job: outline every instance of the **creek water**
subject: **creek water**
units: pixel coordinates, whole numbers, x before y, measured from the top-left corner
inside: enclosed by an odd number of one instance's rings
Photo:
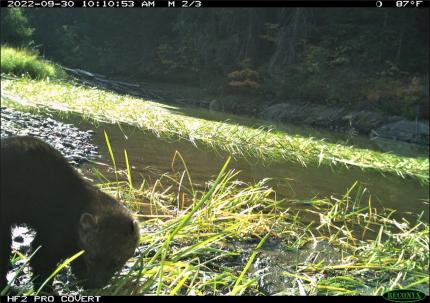
[[[375,172],[363,171],[357,168],[343,169],[332,169],[328,167],[304,167],[298,164],[284,163],[276,163],[269,165],[264,165],[256,161],[248,161],[241,159],[232,159],[229,168],[240,171],[238,178],[242,181],[249,182],[255,182],[266,178],[270,178],[269,184],[274,188],[278,198],[283,198],[287,200],[307,200],[315,197],[324,198],[332,195],[340,196],[357,181],[368,189],[372,196],[373,206],[395,209],[400,213],[419,214],[424,211],[423,220],[428,221],[429,213],[428,208],[429,188],[415,180],[408,178],[404,179],[394,175],[385,175]],[[125,169],[124,149],[127,151],[129,162],[132,168],[133,179],[138,183],[148,171],[161,173],[172,172],[172,160],[175,150],[179,152],[185,160],[193,182],[196,187],[203,187],[206,182],[215,178],[229,155],[196,147],[188,141],[180,141],[173,143],[168,143],[151,134],[146,133],[135,127],[121,125],[101,123],[96,128],[85,121],[73,119],[74,124],[84,129],[94,129],[95,135],[94,143],[100,147],[101,162],[111,165],[111,161],[105,139],[104,130],[108,135],[118,168]],[[372,141],[362,137],[355,137],[356,142],[351,143],[362,147],[375,148]],[[342,135],[325,131],[317,131],[319,136],[326,136],[327,140],[342,140]],[[308,130],[311,134],[315,135],[316,130]],[[299,128],[302,133],[307,129]],[[292,126],[293,131],[299,131]]]

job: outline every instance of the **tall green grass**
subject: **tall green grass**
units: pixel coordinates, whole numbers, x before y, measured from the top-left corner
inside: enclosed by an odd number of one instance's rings
[[[262,295],[268,293],[261,287],[261,278],[253,268],[257,259],[270,257],[273,250],[287,257],[270,267],[268,273],[284,279],[274,294],[301,295],[380,295],[390,289],[416,288],[428,293],[429,275],[429,225],[418,216],[414,219],[407,218],[388,209],[374,208],[371,194],[356,182],[343,195],[313,200],[304,207],[294,201],[278,200],[265,180],[253,184],[241,183],[239,173],[228,169],[228,160],[216,178],[207,182],[204,189],[193,189],[183,181],[191,178],[186,169],[162,176],[153,186],[130,186],[131,170],[116,168],[117,179],[99,184],[101,189],[119,198],[137,212],[141,220],[140,254],[129,261],[131,269],[116,275],[105,289],[86,290],[84,294],[111,295]],[[75,293],[79,291],[70,285],[65,285],[62,291]],[[271,240],[283,244],[276,248],[265,244]],[[312,244],[325,243],[325,249],[313,249]],[[330,253],[335,253],[338,257],[330,259]],[[183,161],[178,155],[174,161]]]
[[[115,278],[112,285],[96,293],[101,294],[208,295],[262,295],[258,277],[250,270],[257,257],[261,257],[264,249],[269,251],[271,246],[265,247],[265,241],[278,239],[291,257],[278,267],[277,275],[290,279],[278,294],[335,295],[355,295],[364,294],[379,295],[388,290],[414,286],[424,290],[429,284],[428,263],[429,225],[420,219],[408,219],[391,211],[374,207],[371,194],[356,182],[341,196],[316,200],[303,209],[293,201],[278,201],[265,180],[252,185],[240,182],[238,172],[227,169],[228,160],[214,181],[208,182],[205,191],[192,190],[183,186],[184,172],[177,172],[167,178],[162,178],[151,188],[144,190],[134,189],[131,193],[127,178],[128,171],[118,172],[124,182],[105,184],[105,189],[121,197],[137,210],[141,207],[140,217],[148,219],[141,226],[149,232],[141,236],[142,254],[134,260],[133,270]],[[292,252],[301,253],[307,244],[325,242],[340,255],[340,259],[314,259],[298,261]],[[185,194],[186,203],[179,203],[181,192]],[[244,248],[243,243],[251,243]]]
[[[33,81],[28,79],[12,80],[2,79],[3,96],[2,103],[8,106],[21,106],[53,109],[65,114],[72,112],[77,113],[91,120],[112,123],[123,123],[133,125],[153,134],[164,140],[175,142],[179,140],[185,140],[197,146],[203,146],[208,149],[232,155],[234,157],[267,163],[280,162],[292,162],[308,167],[326,166],[340,169],[345,168],[355,167],[365,171],[376,171],[382,174],[395,174],[402,178],[411,177],[424,184],[428,184],[429,178],[429,160],[427,156],[412,158],[339,144],[335,144],[309,137],[290,134],[286,132],[274,129],[261,121],[255,120],[255,127],[245,126],[232,120],[224,121],[219,117],[220,121],[205,120],[182,112],[181,108],[161,104],[133,97],[81,86],[64,82]]]
[[[28,77],[34,79],[60,78],[65,76],[64,72],[49,62],[40,58],[35,51],[24,49],[18,49],[6,46],[1,46],[1,72],[10,75],[18,77]]]

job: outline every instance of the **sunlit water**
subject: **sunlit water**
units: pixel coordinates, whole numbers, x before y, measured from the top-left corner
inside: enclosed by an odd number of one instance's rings
[[[239,179],[246,182],[254,182],[267,178],[273,179],[268,183],[275,189],[278,198],[285,198],[289,200],[305,200],[317,197],[322,198],[334,195],[340,197],[356,180],[366,187],[372,195],[373,206],[391,208],[402,212],[418,214],[424,211],[424,218],[428,219],[428,206],[429,190],[427,186],[420,185],[417,181],[409,178],[405,179],[392,175],[383,176],[381,173],[364,171],[358,168],[342,169],[332,169],[328,167],[304,167],[300,165],[287,163],[281,164],[277,163],[265,166],[255,161],[246,161],[241,159],[230,162],[230,168],[240,170]],[[168,143],[150,134],[146,134],[134,127],[128,127],[106,124],[100,124],[95,133],[95,142],[100,148],[101,162],[111,164],[109,153],[105,142],[104,131],[107,132],[116,159],[116,163],[119,168],[125,169],[124,150],[126,150],[132,170],[133,177],[136,182],[150,170],[153,174],[154,169],[160,174],[172,171],[172,158],[176,151],[180,152],[185,160],[193,182],[198,186],[203,186],[209,180],[215,178],[228,156],[229,155],[208,151],[203,148],[198,149],[192,144],[186,141]],[[84,129],[92,127],[83,121],[81,125]]]

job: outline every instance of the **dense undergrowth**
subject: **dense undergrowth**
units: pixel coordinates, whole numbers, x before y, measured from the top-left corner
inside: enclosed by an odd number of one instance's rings
[[[102,293],[113,294],[124,291],[128,294],[185,294],[214,295],[267,294],[264,285],[264,276],[271,275],[285,277],[277,289],[277,294],[300,295],[352,295],[365,294],[380,295],[389,289],[404,288],[416,288],[425,290],[429,282],[428,270],[429,226],[420,217],[408,220],[388,209],[377,209],[372,203],[372,196],[365,188],[356,183],[349,188],[343,196],[310,200],[305,207],[294,202],[277,200],[272,189],[266,185],[266,179],[255,184],[246,184],[239,181],[238,173],[227,168],[228,160],[216,179],[207,183],[207,188],[202,191],[194,190],[187,170],[161,178],[154,187],[137,190],[130,185],[130,172],[123,172],[123,182],[106,184],[104,189],[120,196],[138,211],[142,209],[142,199],[150,211],[143,226],[153,232],[142,236],[144,251],[135,261],[135,270],[119,279]],[[252,267],[258,258],[264,259],[264,250],[269,251],[274,249],[265,242],[281,240],[280,253],[288,253],[285,263],[264,269]],[[321,251],[321,258],[306,250],[313,257],[300,260],[294,256],[311,244],[316,245],[326,242],[326,251]],[[118,288],[123,279],[132,288]]]
[[[18,49],[6,46],[1,46],[1,72],[5,74],[29,77],[35,79],[58,78],[64,77],[65,73],[59,68],[48,61],[40,59],[37,53],[28,49]]]
[[[85,291],[86,294],[109,295],[244,295],[282,294],[287,295],[380,295],[391,289],[414,288],[428,293],[429,243],[429,225],[418,216],[413,219],[406,219],[392,210],[376,208],[372,203],[372,196],[365,188],[356,183],[342,196],[310,200],[305,205],[298,205],[293,201],[276,200],[273,190],[265,184],[267,179],[251,185],[240,182],[239,173],[228,169],[228,160],[216,179],[208,182],[203,190],[194,189],[185,163],[185,170],[163,175],[152,187],[143,182],[139,188],[133,187],[130,171],[116,171],[116,181],[100,183],[101,189],[119,198],[137,212],[141,220],[142,233],[139,254],[129,261],[129,269],[115,276],[109,285],[103,289]],[[74,293],[79,292],[72,282],[62,286],[61,293]],[[280,280],[275,288],[268,288],[265,282],[268,278]],[[273,259],[274,252],[281,255],[282,259]],[[26,294],[35,294],[35,290],[28,289]],[[274,249],[273,242],[280,243]],[[174,159],[181,159],[179,153]]]

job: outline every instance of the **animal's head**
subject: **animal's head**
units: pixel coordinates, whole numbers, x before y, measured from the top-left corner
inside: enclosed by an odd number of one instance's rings
[[[107,212],[100,216],[89,213],[83,213],[80,218],[79,225],[79,240],[81,248],[85,251],[80,262],[79,270],[76,274],[78,279],[83,280],[85,288],[99,288],[106,285],[115,272],[122,268],[125,263],[133,254],[138,244],[139,238],[139,224],[127,212],[121,211],[116,212]]]

